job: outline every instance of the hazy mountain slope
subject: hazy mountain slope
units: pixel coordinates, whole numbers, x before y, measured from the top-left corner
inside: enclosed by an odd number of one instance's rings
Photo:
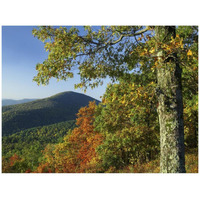
[[[2,130],[3,135],[9,135],[22,130],[34,127],[47,125],[65,121],[72,120],[76,119],[76,114],[81,107],[88,105],[89,101],[95,101],[98,103],[100,102],[91,97],[87,96],[83,94],[72,92],[63,92],[48,98],[37,100],[30,102],[22,104],[7,106],[2,107]]]
[[[14,105],[24,103],[30,102],[35,100],[37,99],[23,99],[19,100],[7,99],[2,99],[2,106]]]

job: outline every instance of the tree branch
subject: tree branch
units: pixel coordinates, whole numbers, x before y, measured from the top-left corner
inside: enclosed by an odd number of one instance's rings
[[[79,38],[88,43],[93,43],[91,44],[100,45],[104,43],[101,42],[96,42],[92,40],[89,40],[85,38],[82,36],[78,36]]]
[[[135,33],[134,36],[139,35],[143,33],[144,33],[150,29],[150,26],[146,26],[146,28]]]
[[[144,33],[149,30],[150,27],[148,25],[146,28],[135,33],[131,34],[121,34],[120,38],[117,40],[113,42],[108,43],[108,44],[113,45],[119,42],[125,37],[134,37],[138,35],[142,35],[140,34]]]
[[[150,27],[148,25],[146,28],[137,32],[129,34],[121,34],[119,38],[116,40],[112,42],[110,41],[106,43],[100,42],[96,42],[83,37],[84,36],[77,36],[81,39],[87,43],[93,44],[97,45],[97,48],[92,51],[90,51],[87,53],[85,53],[77,55],[77,57],[81,56],[94,54],[100,50],[101,49],[105,48],[110,45],[114,45],[118,43],[125,37],[134,37],[138,35],[142,35],[140,34],[144,33],[149,30]]]

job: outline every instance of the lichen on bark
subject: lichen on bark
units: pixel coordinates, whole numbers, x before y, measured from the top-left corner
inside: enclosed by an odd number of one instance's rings
[[[181,69],[179,65],[176,53],[173,53],[173,58],[166,62],[167,61],[159,56],[165,54],[162,49],[158,49],[158,53],[157,54],[159,62],[159,65],[157,69],[157,85],[159,93],[158,94],[158,101],[159,105],[157,110],[158,112],[160,128],[160,145],[161,149],[160,166],[160,171],[163,173],[181,173],[185,172],[185,163],[184,140],[183,112],[182,92],[181,79]],[[155,28],[157,41],[162,42],[169,42],[173,36],[175,38],[175,27],[159,26]]]

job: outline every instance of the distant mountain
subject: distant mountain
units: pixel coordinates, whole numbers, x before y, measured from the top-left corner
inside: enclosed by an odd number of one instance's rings
[[[14,105],[24,103],[30,102],[35,100],[37,99],[24,99],[20,100],[6,99],[2,99],[2,106]]]
[[[3,136],[6,135],[10,135],[19,131],[24,130],[30,128],[52,124],[76,119],[76,114],[81,107],[88,105],[89,101],[95,101],[98,105],[99,101],[93,98],[83,94],[72,92],[64,92],[47,98],[41,99],[26,103],[14,105],[6,106],[2,106],[2,132]]]

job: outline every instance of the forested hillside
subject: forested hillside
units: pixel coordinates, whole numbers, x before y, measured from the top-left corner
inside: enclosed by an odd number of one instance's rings
[[[120,107],[123,108],[123,103],[117,107],[110,102],[109,104],[110,93],[115,98],[114,94],[108,90],[104,97],[104,103],[97,106],[94,102],[90,102],[88,106],[81,108],[77,114],[76,127],[74,121],[64,122],[42,127],[34,128],[22,131],[9,136],[3,136],[3,151],[2,170],[6,173],[21,173],[25,172],[30,173],[101,173],[105,172],[110,173],[157,173],[160,171],[159,160],[160,155],[158,127],[157,125],[156,113],[150,113],[145,111],[149,108],[147,104],[135,110],[135,114],[130,110],[126,110],[120,114]],[[195,133],[187,124],[185,128],[191,130],[185,142],[186,147],[186,169],[188,173],[198,173],[198,154]],[[135,121],[131,120],[134,115],[138,119]],[[128,121],[123,117],[130,115]],[[112,116],[113,108],[119,115],[114,112]],[[140,105],[139,100],[135,105]],[[114,90],[119,86],[115,85]],[[126,124],[129,126],[122,128]],[[145,117],[149,117],[150,121]]]
[[[2,141],[2,145],[3,167],[3,172],[24,172],[28,170],[34,171],[38,166],[42,156],[42,152],[47,144],[54,144],[63,141],[63,137],[66,135],[69,130],[75,128],[75,121],[68,121],[66,122],[62,122],[46,126],[32,128],[24,130],[8,136],[3,136]],[[9,159],[17,155],[20,159],[20,163],[13,167],[9,163]]]
[[[59,94],[58,94],[51,97],[34,101],[22,104],[7,106],[3,106],[2,111],[2,131],[3,135],[10,135],[19,131],[34,127],[48,125],[60,122],[76,119],[76,114],[82,106],[86,106],[89,102],[95,100],[98,104],[99,101],[85,95],[73,92],[64,92]]]

